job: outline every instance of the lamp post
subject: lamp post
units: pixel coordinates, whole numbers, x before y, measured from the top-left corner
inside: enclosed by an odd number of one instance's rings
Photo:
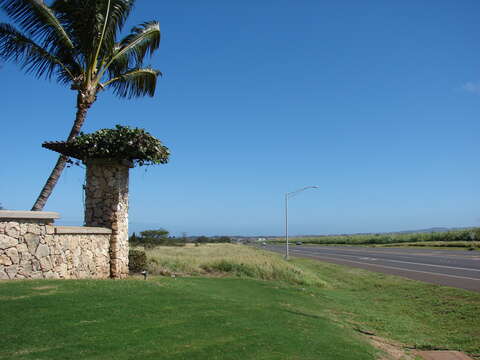
[[[292,192],[290,192],[285,194],[285,232],[286,250],[285,259],[288,260],[289,258],[289,247],[288,226],[288,199],[308,189],[317,189],[320,187],[316,186],[308,186]]]

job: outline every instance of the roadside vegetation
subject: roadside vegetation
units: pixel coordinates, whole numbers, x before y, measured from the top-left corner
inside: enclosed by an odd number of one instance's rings
[[[183,247],[162,246],[146,249],[147,261],[147,268],[150,274],[169,276],[173,275],[178,276],[232,276],[265,280],[283,281],[290,284],[301,285],[325,286],[325,282],[315,272],[301,267],[291,262],[285,261],[280,255],[264,251],[256,248],[233,244],[206,244],[199,246],[189,244]]]
[[[394,276],[307,259],[297,259],[292,261],[299,266],[314,272],[327,281],[327,287],[314,291],[319,300],[319,308],[323,314],[353,328],[362,333],[395,341],[404,349],[439,350],[456,350],[466,352],[475,359],[480,359],[480,293],[465,290],[425,283]]]
[[[445,247],[455,247],[472,249],[480,248],[480,228],[472,228],[470,229],[453,230],[444,232],[418,233],[389,233],[367,234],[339,235],[331,235],[311,237],[295,237],[292,241],[300,241],[306,244],[333,245],[389,245],[420,246]],[[284,238],[278,238],[269,242],[283,242]]]

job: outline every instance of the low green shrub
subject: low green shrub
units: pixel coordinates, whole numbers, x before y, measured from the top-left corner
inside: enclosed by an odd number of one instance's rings
[[[225,260],[221,260],[213,263],[209,263],[200,265],[200,267],[208,273],[228,273],[235,276],[241,276],[254,278],[258,278],[258,273],[253,266],[251,266],[241,263],[241,264],[230,262]]]
[[[134,273],[146,270],[147,266],[147,256],[145,252],[146,251],[131,249],[133,250],[129,250],[129,271]]]

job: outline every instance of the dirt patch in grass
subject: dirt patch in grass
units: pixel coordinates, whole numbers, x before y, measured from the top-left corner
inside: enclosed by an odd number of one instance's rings
[[[15,352],[14,353],[15,356],[21,356],[33,354],[36,354],[49,351],[56,349],[56,347],[33,347],[31,348],[19,350]]]
[[[55,286],[36,286],[38,287],[33,287],[32,290],[36,290],[40,291],[45,290],[51,290],[55,289],[56,291],[57,287]]]
[[[47,296],[56,294],[58,291],[58,287],[56,286],[52,286],[48,285],[50,286],[38,286],[30,288],[27,293],[20,295],[4,295],[0,296],[0,300],[4,300],[8,301],[26,299],[39,296]],[[30,290],[32,291],[34,292],[30,292]]]
[[[414,360],[417,358],[416,355],[412,354],[406,349],[405,345],[400,343],[385,339],[381,337],[373,335],[367,335],[368,338],[371,344],[382,352],[378,360]]]

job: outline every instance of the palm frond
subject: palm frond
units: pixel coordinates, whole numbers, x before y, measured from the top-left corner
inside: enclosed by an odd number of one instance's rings
[[[135,69],[130,69],[124,73],[106,82],[103,86],[106,87],[111,87],[116,95],[122,98],[127,98],[140,97],[146,95],[154,97],[158,76],[161,75],[160,71],[150,68],[133,68]]]
[[[6,61],[12,61],[18,64],[28,73],[32,73],[38,77],[42,77],[51,78],[55,73],[60,83],[68,83],[74,80],[73,68],[69,68],[69,64],[64,64],[59,58],[52,54],[29,38],[17,30],[12,26],[8,24],[0,23],[0,58]]]
[[[89,68],[93,64],[97,62],[99,58],[105,58],[111,55],[113,50],[117,34],[122,28],[130,12],[134,5],[135,0],[55,0],[51,7],[64,26],[71,35],[81,57],[85,68]]]
[[[95,52],[94,42],[101,30],[96,26],[98,22],[97,20],[96,5],[97,0],[56,0],[52,3],[51,8],[66,30],[75,45],[75,49],[77,61],[82,64],[82,68],[86,68],[88,63],[90,62],[94,55],[91,54]]]
[[[132,33],[122,40],[116,47],[116,49],[112,57],[106,67],[112,77],[113,77],[129,68],[137,68],[142,66],[144,58],[148,54],[150,55],[159,48],[161,35],[159,23],[155,21],[143,23],[139,26],[132,29]]]
[[[97,4],[99,5],[98,11],[102,18],[101,22],[104,26],[100,40],[102,41],[100,45],[97,40],[96,46],[100,49],[99,55],[102,59],[111,54],[112,50],[114,47],[118,32],[123,28],[124,24],[134,5],[135,0],[98,0]]]
[[[63,47],[67,49],[74,49],[73,43],[66,31],[50,7],[44,1],[36,0],[0,0],[0,6],[12,20],[19,24],[20,27],[36,41],[42,43],[42,46],[46,48],[52,47],[56,48]]]

